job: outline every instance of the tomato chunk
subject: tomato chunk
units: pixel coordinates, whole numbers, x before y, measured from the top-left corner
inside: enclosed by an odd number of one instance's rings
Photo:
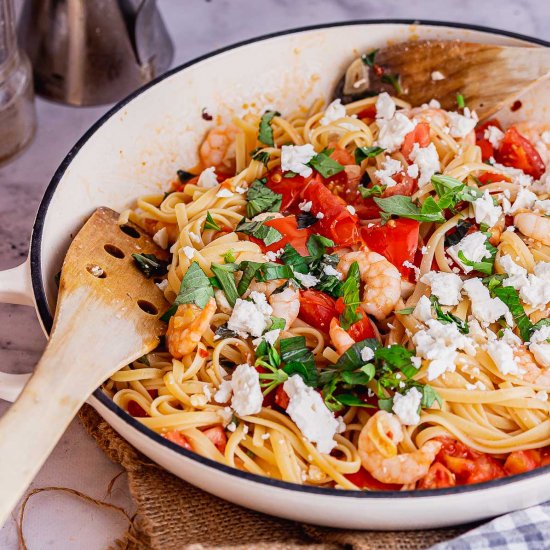
[[[307,178],[297,175],[290,177],[285,177],[279,167],[265,174],[267,179],[266,185],[274,192],[282,195],[281,212],[298,212],[298,204],[300,201],[300,195],[303,190],[311,180],[312,176]]]
[[[417,185],[416,181],[405,173],[401,172],[396,175],[391,177],[398,183],[391,187],[386,188],[382,195],[384,198],[396,195],[400,195],[411,196],[416,189]]]
[[[482,160],[485,161],[489,160],[490,158],[494,156],[495,152],[494,148],[490,141],[485,138],[485,133],[486,129],[492,126],[496,126],[499,130],[503,130],[500,124],[497,119],[493,119],[488,121],[481,125],[477,126],[475,130],[476,138],[476,144],[480,147],[482,155]]]
[[[426,122],[419,122],[412,131],[407,134],[404,139],[401,151],[405,158],[408,159],[413,149],[415,144],[418,144],[420,148],[426,148],[430,143],[430,125]]]
[[[305,322],[318,329],[327,333],[329,329],[331,319],[337,315],[335,301],[332,297],[320,291],[308,289],[300,292],[300,307],[299,318]]]
[[[400,490],[401,485],[395,484],[388,484],[380,482],[375,478],[366,470],[361,466],[358,472],[351,474],[345,474],[345,477],[361,489],[380,491]]]
[[[137,402],[133,401],[129,401],[128,404],[128,413],[133,417],[138,418],[142,417],[146,417],[148,416],[146,412]]]
[[[414,263],[416,251],[418,246],[419,226],[418,221],[402,218],[401,219],[393,220],[384,225],[379,222],[370,227],[366,226],[361,229],[361,237],[368,248],[382,255],[401,271],[403,276],[410,278],[415,274],[411,268],[403,266],[404,262]]]
[[[323,214],[323,218],[313,226],[316,232],[334,241],[337,245],[348,246],[359,241],[358,219],[356,215],[351,213],[348,204],[341,198],[333,194],[324,184],[319,181],[314,180],[302,191],[302,196],[304,200],[312,202],[312,212]]]
[[[362,315],[363,315],[362,319],[356,322],[350,326],[347,332],[355,342],[358,342],[368,338],[376,338],[376,332],[372,321],[363,311]]]
[[[538,450],[527,450],[525,451],[515,451],[510,454],[505,461],[504,468],[505,472],[509,475],[517,474],[530,471],[541,466],[542,461],[541,454]]]
[[[456,482],[455,475],[441,463],[436,462],[431,465],[428,474],[418,481],[417,488],[420,489],[435,489],[455,486]]]
[[[283,386],[284,385],[279,385],[276,390],[275,393],[274,403],[284,410],[286,410],[289,404],[290,399],[289,398],[288,394],[284,391]]]
[[[535,179],[540,179],[545,170],[545,164],[536,149],[530,141],[522,135],[512,126],[506,131],[499,150],[495,152],[495,158],[499,163],[522,170]]]
[[[281,218],[277,218],[264,222],[265,226],[270,226],[276,229],[282,234],[282,238],[278,241],[268,246],[267,246],[260,240],[250,236],[250,240],[257,243],[261,247],[263,252],[271,251],[275,252],[289,244],[295,248],[300,255],[308,255],[307,242],[312,233],[310,228],[298,229],[296,216],[291,215]]]
[[[172,430],[164,434],[163,437],[184,448],[191,451],[193,450],[188,440],[180,432],[176,430]]]
[[[227,444],[227,438],[224,429],[220,426],[217,426],[210,428],[203,431],[204,435],[211,441],[222,454],[225,452],[226,442]]]

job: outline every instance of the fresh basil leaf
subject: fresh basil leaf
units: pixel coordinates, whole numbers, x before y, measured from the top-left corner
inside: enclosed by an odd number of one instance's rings
[[[297,336],[295,337],[286,338],[280,340],[280,347],[282,359],[286,363],[294,361],[307,361],[313,359],[313,355],[306,345],[306,340],[304,336]]]
[[[442,309],[436,296],[432,295],[430,299],[431,304],[436,313],[437,320],[444,324],[449,324],[453,323],[456,324],[459,331],[464,334],[469,334],[469,327],[467,322],[461,319],[453,314],[449,312],[445,313]]]
[[[228,269],[229,266],[233,266],[235,264],[228,264],[222,265],[211,263],[211,269],[220,284],[221,288],[223,291],[227,300],[231,307],[235,306],[236,301],[239,297],[235,282],[235,278],[233,274],[235,270],[233,269]]]
[[[308,274],[310,270],[308,264],[306,257],[301,256],[293,246],[287,243],[284,248],[284,253],[280,256],[280,260],[285,264],[291,267],[293,271],[303,274]]]
[[[138,268],[145,276],[147,278],[154,276],[160,276],[165,275],[168,271],[168,262],[159,259],[153,254],[140,254],[134,253],[132,256]]]
[[[177,170],[177,175],[180,182],[180,183],[184,184],[190,180],[196,177],[196,174],[183,170]]]
[[[428,197],[421,209],[413,203],[409,196],[397,195],[385,198],[373,198],[376,203],[387,216],[394,215],[402,217],[424,222],[432,222],[443,223],[445,219],[440,208],[435,203],[432,197]]]
[[[513,287],[509,286],[510,287],[499,287],[493,288],[492,293],[495,296],[501,299],[506,305],[510,311],[518,328],[523,341],[529,341],[531,335],[532,325],[530,319],[526,314],[522,304],[521,303],[518,292]]]
[[[310,160],[308,164],[313,168],[324,178],[328,178],[333,176],[343,171],[344,167],[339,163],[331,158],[330,159],[330,155],[329,150],[325,150],[315,156]]]
[[[358,188],[359,192],[364,199],[375,197],[379,197],[383,194],[387,187],[386,185],[376,185],[370,187],[359,186]]]
[[[393,398],[379,398],[378,401],[378,408],[381,410],[392,413],[393,411]]]
[[[137,362],[145,365],[149,367],[151,366],[148,357],[147,353],[146,355],[144,355],[135,361]]]
[[[334,247],[335,243],[331,240],[321,235],[314,234],[309,237],[306,245],[308,250],[310,254],[313,258],[319,258],[325,254],[327,247]]]
[[[179,291],[171,307],[160,319],[167,322],[171,316],[175,313],[179,304],[192,303],[202,309],[206,306],[210,299],[214,296],[214,292],[211,283],[197,262],[192,262],[182,280]]]
[[[375,146],[356,147],[354,154],[355,159],[355,163],[359,165],[364,160],[368,158],[373,158],[377,156],[385,151],[383,148]]]
[[[270,325],[268,330],[270,331],[274,330],[279,329],[283,330],[285,328],[286,324],[286,323],[285,319],[273,316],[270,317],[271,321],[271,325]]]
[[[209,211],[207,211],[206,219],[204,225],[204,230],[210,230],[221,231],[221,227],[218,225],[211,215]]]
[[[497,248],[490,244],[487,239],[484,246],[488,249],[491,254],[489,257],[485,258],[480,262],[474,262],[467,259],[464,254],[462,250],[458,250],[458,257],[463,264],[467,266],[472,267],[474,270],[487,275],[491,275],[494,269],[494,264],[497,252]]]
[[[304,229],[309,227],[320,221],[315,215],[310,212],[302,212],[296,216],[297,224],[297,229]]]
[[[282,201],[282,195],[274,192],[265,185],[267,179],[263,178],[264,179],[256,179],[250,186],[247,192],[247,201],[246,210],[248,218],[252,218],[257,215],[264,212],[279,212]]]
[[[395,313],[403,315],[407,315],[412,314],[415,308],[413,307],[408,307],[410,308],[405,308],[400,310],[396,310]]]
[[[292,171],[288,171],[283,174],[284,179],[285,178],[289,178],[288,179],[296,177],[298,174]]]
[[[266,166],[268,165],[270,159],[270,155],[269,152],[265,151],[257,150],[259,151],[254,152],[251,156],[252,159],[257,161],[260,162]]]
[[[375,339],[365,339],[352,345],[349,349],[341,355],[335,365],[335,369],[342,371],[354,371],[366,363],[361,357],[361,352],[363,349],[368,347],[376,353],[376,350],[379,349],[379,342]]]
[[[266,145],[270,146],[274,146],[273,131],[271,124],[274,117],[276,116],[280,116],[280,112],[269,110],[262,115],[260,123],[259,128],[258,140]]]
[[[293,271],[289,266],[270,262],[264,263],[245,261],[240,263],[240,268],[243,272],[242,276],[237,286],[237,290],[240,296],[244,294],[253,279],[263,282],[276,279],[289,279],[293,277]]]
[[[380,49],[376,49],[367,54],[363,54],[361,55],[361,59],[365,65],[369,66],[369,67],[373,68],[375,64],[375,58],[379,50]]]
[[[442,407],[442,400],[438,393],[437,393],[435,389],[428,385],[422,385],[421,388],[417,388],[422,392],[421,408],[432,408],[433,403],[436,402],[439,404],[440,408]]]
[[[388,347],[379,347],[375,352],[375,359],[383,362],[386,367],[392,370],[399,370],[409,379],[419,371],[412,363],[411,359],[415,354],[399,344],[394,344]]]
[[[463,220],[459,220],[457,224],[456,228],[454,232],[450,234],[445,236],[444,244],[446,248],[458,244],[465,236],[472,225],[470,222]]]
[[[282,234],[273,227],[265,225],[264,222],[259,222],[247,221],[244,217],[236,227],[235,231],[250,235],[258,239],[263,241],[266,246],[268,246],[282,239]]]
[[[342,393],[340,394],[334,395],[334,399],[335,399],[340,403],[346,406],[352,406],[368,408],[375,408],[374,406],[369,404],[362,400],[357,396],[353,394],[347,393]]]
[[[452,177],[440,174],[432,176],[431,181],[437,194],[440,198],[439,204],[443,209],[450,208],[454,208],[460,201],[472,202],[483,196],[483,192],[473,187],[469,187],[459,180]]]
[[[352,324],[362,319],[362,314],[357,312],[361,302],[360,299],[360,282],[361,282],[358,262],[354,261],[351,265],[346,279],[342,285],[341,289],[344,306],[344,310],[340,317],[340,326],[347,331]]]
[[[503,281],[508,277],[506,274],[493,274],[492,276],[486,277],[482,279],[483,284],[487,287],[492,295],[495,288],[502,286]]]
[[[304,362],[292,361],[287,363],[286,363],[282,370],[289,376],[296,374],[300,375],[304,381],[305,384],[312,387],[317,387],[318,381],[318,372],[316,367],[314,361]]]
[[[381,80],[382,82],[387,83],[392,85],[398,95],[402,95],[402,90],[400,82],[399,74],[396,74],[386,73],[382,75]]]
[[[456,100],[458,109],[463,109],[467,106],[466,105],[464,97],[461,93],[457,93]]]
[[[348,371],[341,372],[342,379],[345,383],[353,386],[358,385],[367,385],[374,377],[376,373],[375,366],[371,363],[362,366],[359,371],[352,372]]]

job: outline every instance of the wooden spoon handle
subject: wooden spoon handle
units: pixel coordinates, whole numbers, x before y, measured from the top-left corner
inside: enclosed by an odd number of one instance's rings
[[[0,508],[0,525],[3,524],[46,459],[83,403],[94,388],[95,381],[84,374],[91,369],[83,370],[67,369],[66,376],[60,368],[62,361],[69,359],[56,351],[57,346],[49,345],[37,366],[34,374],[17,400],[0,419],[0,485],[1,489]],[[73,357],[69,360],[80,361],[79,357]]]

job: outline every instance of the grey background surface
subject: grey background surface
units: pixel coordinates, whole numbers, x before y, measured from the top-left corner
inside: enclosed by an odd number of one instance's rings
[[[159,6],[176,46],[175,65],[234,42],[267,33],[305,25],[357,19],[394,18],[441,20],[490,26],[550,40],[550,1],[541,0],[285,0],[158,0]],[[57,166],[71,147],[85,131],[109,107],[89,108],[70,108],[37,99],[38,129],[32,145],[14,161],[0,169],[0,269],[12,268],[25,260],[34,216],[44,190]],[[59,493],[42,493],[29,503],[26,524],[26,535],[29,549],[54,548],[58,550],[104,548],[125,530],[125,523],[113,512],[96,509],[70,496]],[[36,478],[33,487],[53,485],[75,488],[97,498],[103,498],[109,481],[120,471],[91,442],[77,422],[73,422]],[[31,308],[0,305],[0,368],[11,372],[30,372],[46,342]],[[8,550],[17,548],[16,522],[12,519],[0,531],[0,548]],[[109,501],[133,510],[123,477],[117,481]],[[0,415],[8,405],[0,402]],[[23,0],[16,0],[19,8]]]

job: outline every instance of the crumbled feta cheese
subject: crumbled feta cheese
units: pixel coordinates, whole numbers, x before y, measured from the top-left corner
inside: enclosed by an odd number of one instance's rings
[[[307,201],[305,200],[298,204],[300,210],[304,211],[305,212],[310,212],[312,207],[312,201]]]
[[[231,432],[235,432],[237,428],[237,426],[235,422],[231,422],[226,426],[227,430]]]
[[[168,234],[167,229],[168,228],[164,227],[158,231],[154,234],[153,239],[154,242],[159,246],[165,250],[168,246]]]
[[[466,259],[472,262],[480,262],[485,258],[491,255],[490,251],[486,248],[485,244],[488,237],[481,232],[477,231],[466,236],[458,243],[454,246],[448,247],[447,252],[456,263],[462,268],[465,273],[469,273],[473,268],[462,263],[462,262],[457,254],[461,251]]]
[[[334,276],[338,279],[340,280],[344,277],[343,276],[340,272],[330,265],[325,265],[323,268],[323,273],[328,276]]]
[[[418,177],[419,173],[419,169],[418,165],[414,164],[412,164],[408,166],[407,171],[407,175],[412,178],[415,179]]]
[[[441,305],[451,306],[459,304],[461,294],[460,294],[463,284],[462,279],[457,275],[453,273],[431,271],[422,276],[420,281],[430,286],[433,295],[437,297]]]
[[[265,256],[268,261],[274,262],[281,257],[284,253],[284,249],[282,248],[275,252],[269,251],[265,253]]]
[[[477,114],[475,112],[471,112],[468,108],[464,108],[464,116],[457,112],[445,112],[449,122],[450,136],[458,138],[465,138],[475,127],[478,120]]]
[[[537,182],[532,185],[532,190],[538,193],[550,194],[550,165],[546,171]]]
[[[271,433],[267,432],[263,434],[262,433],[261,438],[262,440],[266,440],[270,438],[270,434]]]
[[[484,132],[484,138],[489,141],[494,148],[498,149],[504,137],[504,133],[496,126],[492,125],[486,128]]]
[[[413,160],[418,167],[420,172],[420,177],[418,181],[419,188],[431,182],[431,177],[437,172],[440,171],[440,164],[438,154],[434,144],[430,143],[427,147],[420,148],[417,142],[415,143],[410,154],[410,159]]]
[[[190,239],[194,242],[196,243],[200,243],[201,241],[201,239],[199,235],[191,231],[190,230],[189,235]]]
[[[217,177],[215,173],[215,167],[209,167],[202,171],[199,177],[197,184],[199,187],[210,188],[217,187],[218,183]]]
[[[168,286],[168,281],[167,279],[163,279],[163,280],[155,284],[163,293],[165,291]]]
[[[396,106],[394,101],[391,97],[387,92],[382,92],[378,97],[376,103],[376,118],[390,120],[395,114],[396,110]]]
[[[424,245],[421,249],[421,252],[424,256],[428,251],[428,247]]]
[[[403,267],[405,267],[413,270],[415,278],[417,282],[420,276],[420,269],[411,262],[407,260],[402,263]]]
[[[324,218],[324,214],[322,212],[318,212],[316,215],[317,220],[318,219],[322,219]]]
[[[341,104],[341,99],[336,99],[329,104],[325,110],[323,117],[321,118],[319,122],[321,126],[327,125],[346,116],[346,111],[345,106]]]
[[[231,402],[231,406],[237,415],[242,416],[256,414],[261,411],[263,400],[263,396],[259,380],[259,373],[255,368],[247,364],[241,364],[235,370],[231,378],[231,384],[233,395]]]
[[[196,252],[194,248],[190,246],[184,246],[182,249],[182,250],[184,254],[188,259],[192,259],[194,257],[195,253]]]
[[[502,340],[493,340],[488,343],[487,347],[487,351],[489,355],[494,362],[498,369],[503,375],[514,374],[520,374],[520,369],[514,358],[513,348],[509,344]]]
[[[233,412],[230,407],[224,407],[222,410],[221,408],[216,410],[216,414],[222,418],[223,424],[225,426],[227,426],[231,421],[233,417]],[[231,395],[228,395],[228,401],[230,396]]]
[[[414,309],[412,314],[415,318],[424,323],[433,318],[431,303],[427,296],[421,296]]]
[[[360,354],[362,361],[367,362],[371,360],[374,356],[374,351],[369,347],[365,347],[361,350]]]
[[[454,372],[456,367],[455,363],[458,356],[458,349],[464,350],[467,354],[475,354],[475,349],[472,340],[459,332],[456,324],[444,324],[434,319],[428,319],[426,323],[427,327],[416,332],[412,338],[418,356],[430,361],[428,368],[427,375],[428,380],[434,380],[446,372]]]
[[[394,186],[398,183],[391,177],[402,171],[402,166],[401,161],[391,158],[390,156],[386,156],[384,161],[382,163],[382,168],[375,171],[375,175],[379,180],[381,184],[385,185],[389,188]]]
[[[304,177],[309,177],[312,173],[312,168],[307,165],[316,154],[315,150],[311,144],[306,144],[301,146],[289,145],[283,145],[281,151],[281,169],[284,171],[292,171]]]
[[[321,396],[314,388],[306,386],[301,376],[294,374],[284,382],[283,388],[289,398],[289,402],[286,412],[301,431],[304,437],[316,445],[319,452],[328,454],[335,446],[334,436],[340,428],[340,424],[333,414],[326,406]]]
[[[98,277],[98,278],[103,276],[104,275],[104,271],[101,267],[97,265],[93,265],[90,269],[90,272],[93,276]]]
[[[231,397],[232,391],[232,385],[230,380],[223,380],[218,390],[214,396],[215,402],[220,403],[227,403]]]
[[[237,185],[235,189],[236,192],[240,194],[243,194],[247,192],[248,190],[248,188]]]
[[[267,323],[266,316],[260,307],[254,302],[240,299],[237,299],[230,318],[227,323],[228,329],[237,332],[242,338],[247,338],[249,334],[255,337],[260,337],[266,328]],[[272,310],[268,304],[268,307]]]
[[[346,208],[351,215],[355,215],[356,213],[356,212],[355,208],[351,205],[347,205]]]
[[[492,197],[488,191],[485,191],[482,197],[477,199],[473,202],[473,206],[475,215],[475,219],[478,224],[486,224],[490,227],[493,227],[498,221],[503,212],[501,207],[495,205]]]
[[[271,315],[273,311],[272,307],[268,304],[266,295],[264,293],[256,291],[251,291],[250,296],[257,308],[261,313],[267,317]]]
[[[519,191],[514,202],[512,206],[507,213],[510,214],[514,214],[522,209],[531,209],[537,199],[537,195],[531,191],[523,187]]]
[[[530,343],[544,343],[550,340],[550,326],[544,325],[532,333],[530,339]]]
[[[542,367],[546,368],[550,368],[550,343],[531,343],[528,349],[532,352],[535,359]]]
[[[379,127],[379,133],[377,138],[376,145],[385,149],[389,152],[392,152],[400,148],[403,143],[405,136],[415,128],[416,122],[412,121],[403,114],[398,112],[391,119],[381,118],[376,120]]]
[[[253,340],[253,344],[256,348],[264,341],[273,346],[278,339],[280,335],[281,329],[275,329],[264,333],[261,337]]]
[[[212,398],[212,394],[210,386],[208,384],[204,384],[202,388],[203,392],[206,397],[207,401],[210,402]]]
[[[544,215],[550,215],[550,199],[545,199],[547,200],[536,200],[534,204],[534,208],[539,211]]]
[[[320,281],[318,278],[313,275],[309,274],[303,274],[298,272],[294,272],[294,275],[296,278],[304,287],[309,288],[316,286]]]
[[[219,198],[229,198],[234,196],[234,194],[230,189],[224,188],[220,188],[220,190],[216,193],[216,197]]]
[[[444,80],[445,78],[445,76],[441,71],[437,70],[438,71],[433,71],[431,74],[431,78],[433,81],[437,81]]]
[[[417,388],[413,387],[405,394],[394,393],[392,411],[396,414],[403,425],[408,425],[412,426],[417,425],[420,421],[419,411],[422,398],[422,393]]]
[[[272,219],[279,219],[284,217],[283,215],[277,212],[263,212],[253,217],[251,220],[256,222],[269,220]]]
[[[440,109],[441,107],[441,106],[440,102],[436,99],[431,99],[428,104],[428,107],[434,109]]]
[[[472,278],[463,282],[463,287],[471,302],[472,313],[477,320],[485,327],[503,317],[504,317],[509,326],[513,326],[513,318],[506,304],[499,298],[491,298],[489,291],[483,284],[480,278]]]
[[[526,269],[520,266],[514,262],[510,255],[505,255],[500,258],[500,262],[503,268],[509,277],[503,281],[503,286],[511,286],[519,291],[520,298],[526,303],[537,309],[544,309],[547,303],[550,302],[550,277],[547,266],[550,262],[541,262],[537,263],[533,274],[528,274]]]

